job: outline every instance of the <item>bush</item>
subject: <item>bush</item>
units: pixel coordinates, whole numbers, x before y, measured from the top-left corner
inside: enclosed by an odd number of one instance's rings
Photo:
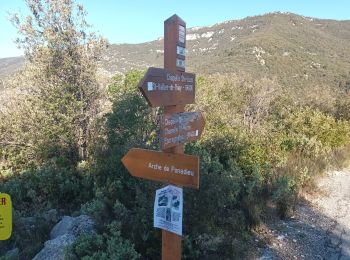
[[[297,198],[297,194],[298,188],[295,180],[289,179],[288,176],[282,176],[282,177],[276,180],[272,198],[273,198],[276,203],[277,209],[277,213],[280,218],[285,218],[288,214],[291,207],[295,205]]]
[[[207,77],[197,77],[197,104],[188,106],[187,111],[202,111],[206,119],[206,128],[200,140],[185,145],[185,154],[194,154],[200,157],[200,190],[184,189],[183,259],[202,259],[206,257],[225,259],[248,257],[252,243],[250,230],[266,218],[267,202],[274,201],[279,217],[286,217],[297,201],[301,189],[309,186],[316,177],[336,160],[339,166],[348,158],[350,142],[350,123],[337,115],[336,102],[329,104],[315,100],[311,105],[297,94],[300,90],[284,89],[274,80],[264,78],[259,80],[235,75],[214,75]],[[160,259],[161,232],[153,227],[153,201],[156,189],[162,186],[158,183],[132,177],[121,163],[122,158],[132,146],[159,151],[159,117],[162,110],[150,108],[136,87],[144,72],[132,71],[123,76],[114,77],[107,91],[113,108],[100,122],[98,136],[90,148],[92,157],[78,164],[76,168],[65,162],[66,158],[54,159],[44,167],[16,175],[6,168],[6,180],[0,185],[0,189],[11,194],[18,214],[23,216],[55,207],[71,212],[80,208],[80,212],[93,216],[97,224],[97,234],[80,238],[67,253],[67,258],[78,259],[138,258],[151,259]],[[32,237],[36,249],[44,241],[46,229],[43,225],[37,239]],[[326,91],[321,95],[330,95],[331,91]]]
[[[47,222],[43,216],[44,212],[54,208],[61,214],[70,214],[79,208],[81,203],[92,198],[92,178],[86,171],[64,168],[60,167],[53,163],[46,165],[39,169],[27,171],[20,174],[12,175],[0,183],[0,191],[9,194],[11,197],[14,210],[13,225],[13,232],[11,238],[0,245],[0,252],[4,253],[15,245],[20,249],[20,259],[30,259],[41,250],[45,241],[49,239],[49,234],[54,224]]]
[[[201,164],[200,190],[185,189],[184,226],[185,237],[184,244],[184,258],[200,259],[206,256],[225,258],[242,256],[247,248],[238,242],[237,237],[245,237],[246,244],[249,245],[249,230],[259,224],[265,211],[266,202],[272,199],[276,203],[279,216],[284,218],[296,202],[299,190],[310,182],[312,175],[329,164],[328,156],[335,150],[349,142],[348,131],[349,124],[315,108],[295,104],[293,98],[274,81],[269,79],[243,81],[237,76],[216,76],[204,78],[199,77],[197,84],[198,93],[196,105],[190,105],[188,110],[202,110],[206,118],[205,132],[200,140],[186,145],[186,153],[199,155]],[[150,109],[136,87],[136,75],[142,76],[133,71],[124,78],[116,78],[110,89],[113,106],[112,112],[107,117],[106,131],[107,135],[106,149],[97,154],[97,173],[95,177],[95,193],[105,205],[95,201],[88,205],[92,208],[100,207],[103,214],[121,222],[121,235],[134,243],[136,251],[146,258],[158,258],[160,250],[160,233],[151,226],[154,190],[160,185],[144,180],[140,180],[130,176],[121,164],[120,159],[131,147],[143,147],[149,149],[156,149],[160,146],[157,141],[159,109]],[[127,83],[132,81],[133,87]]]
[[[88,173],[75,170],[76,169],[63,168],[53,164],[49,164],[39,169],[27,171],[19,175],[13,175],[0,183],[0,191],[10,194],[15,209],[19,210],[23,214],[33,214],[54,208],[63,209],[68,212],[73,210],[79,208],[81,203],[92,197],[92,178]]]
[[[81,236],[75,244],[67,251],[65,259],[79,259],[90,260],[97,259],[95,260],[122,259],[139,259],[140,255],[135,251],[134,247],[130,241],[126,240],[121,237],[120,227],[120,223],[113,221],[107,228],[108,232],[101,235],[97,234],[93,235],[85,235]]]

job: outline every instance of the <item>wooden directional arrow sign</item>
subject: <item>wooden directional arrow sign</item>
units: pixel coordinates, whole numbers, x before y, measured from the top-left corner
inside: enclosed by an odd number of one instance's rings
[[[199,160],[197,156],[180,154],[174,154],[136,148],[131,148],[128,152],[122,159],[124,165],[132,176],[168,183],[178,184],[177,185],[195,188],[199,189]]]
[[[195,102],[195,74],[190,73],[180,72],[175,73],[165,69],[150,67],[144,77],[139,84],[139,87],[143,95],[149,104],[149,105],[153,107],[166,106],[179,105],[190,104]]]
[[[166,149],[189,141],[194,141],[200,138],[205,124],[204,119],[201,112],[182,112],[184,113],[164,114],[161,119],[161,131],[160,135],[161,139],[162,149]]]

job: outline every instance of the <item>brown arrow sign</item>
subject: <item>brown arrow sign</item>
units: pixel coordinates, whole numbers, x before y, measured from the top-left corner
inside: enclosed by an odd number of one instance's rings
[[[199,189],[199,160],[197,156],[180,154],[174,154],[155,151],[136,148],[131,148],[128,152],[122,159],[122,162],[132,176],[168,183],[172,183],[177,185],[195,188]]]
[[[139,84],[139,87],[143,95],[151,107],[170,106],[175,105],[179,105],[190,104],[195,102],[195,74],[190,73],[180,72],[175,73],[165,69],[157,68],[150,67],[144,77]]]
[[[200,138],[203,131],[205,122],[201,112],[182,112],[184,113],[164,114],[161,119],[161,130],[160,137],[163,150],[189,141],[194,141]]]

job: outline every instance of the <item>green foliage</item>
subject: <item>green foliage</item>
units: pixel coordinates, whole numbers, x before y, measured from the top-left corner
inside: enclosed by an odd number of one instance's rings
[[[349,140],[349,123],[338,120],[333,116],[325,114],[316,109],[307,108],[302,108],[295,111],[283,122],[285,134],[296,142],[292,146],[302,149],[305,154],[308,153],[304,150],[308,150],[316,156],[320,152],[319,150],[333,149],[343,145]]]
[[[94,235],[89,235],[81,236],[71,249],[66,253],[65,259],[78,259],[91,260],[95,259],[97,260],[104,259],[102,260],[113,259],[139,259],[140,255],[136,252],[131,242],[122,238],[120,229],[121,223],[114,221],[107,227],[108,232],[101,235],[98,234]]]
[[[199,259],[209,256],[216,258],[228,259],[245,256],[250,243],[249,228],[258,225],[265,213],[266,202],[271,200],[275,202],[278,216],[285,217],[296,202],[299,190],[312,181],[313,176],[323,170],[330,163],[329,159],[334,149],[338,149],[349,143],[349,122],[338,120],[335,116],[313,107],[305,106],[302,101],[296,106],[292,91],[286,92],[273,80],[263,79],[259,81],[247,78],[243,81],[237,76],[198,77],[198,88],[197,104],[189,106],[188,110],[202,110],[206,115],[206,129],[200,141],[186,145],[186,153],[199,155],[201,164],[200,190],[185,189],[184,227],[185,233],[183,258],[188,259]],[[85,204],[82,208],[84,212],[91,213],[100,222],[101,232],[108,238],[108,231],[104,226],[112,220],[117,219],[120,223],[120,235],[134,244],[136,251],[146,258],[159,258],[160,234],[151,226],[154,190],[159,186],[153,183],[131,177],[120,163],[122,156],[132,147],[144,147],[150,149],[157,149],[158,115],[159,111],[150,109],[138,91],[135,84],[142,77],[142,73],[133,71],[124,76],[116,76],[108,89],[110,98],[113,102],[112,112],[106,118],[106,136],[104,148],[96,152],[95,199]],[[245,241],[243,246],[236,237],[240,237]],[[107,243],[100,239],[101,246]]]
[[[116,102],[118,100],[123,99],[123,96],[129,94],[135,94],[136,87],[143,76],[144,72],[136,70],[131,70],[124,75],[120,74],[115,75],[112,79],[112,83],[108,84],[107,92],[112,101]]]
[[[12,83],[17,89],[22,87],[26,91],[19,91],[17,97],[9,102],[5,108],[0,110],[0,138],[2,142],[0,149],[1,161],[6,162],[5,167],[18,171],[42,165],[46,161],[55,157],[64,157],[67,162],[74,165],[78,160],[86,160],[88,156],[88,148],[94,131],[93,127],[99,110],[98,102],[102,95],[96,76],[97,62],[105,45],[105,41],[90,31],[85,19],[86,13],[81,5],[76,5],[74,1],[56,0],[25,0],[31,14],[22,20],[18,14],[13,15],[11,20],[18,31],[20,37],[15,42],[24,50],[26,61],[24,69],[16,75]]]
[[[315,88],[308,90],[303,90],[303,98],[299,97],[300,89],[282,89],[276,81],[265,79],[257,81],[245,75],[244,80],[234,75],[228,75],[220,76],[216,75],[208,78],[199,78],[198,83],[197,105],[190,108],[204,111],[206,116],[206,127],[204,135],[199,142],[209,153],[219,158],[219,162],[228,162],[233,160],[242,172],[244,188],[256,192],[251,195],[239,198],[243,212],[250,212],[251,218],[246,216],[249,225],[256,223],[260,218],[261,210],[264,206],[264,193],[268,192],[266,199],[271,195],[277,203],[280,210],[280,216],[284,216],[290,207],[294,205],[299,190],[304,187],[310,185],[314,177],[318,175],[331,163],[332,155],[336,150],[346,146],[349,142],[349,122],[336,118],[336,102],[326,104],[320,100],[339,100],[338,91],[331,92]],[[309,98],[313,92],[319,93],[318,99],[313,102]],[[244,201],[248,201],[248,211],[244,207]],[[223,114],[222,111],[231,111]]]
[[[13,227],[13,232],[11,238],[4,244],[0,244],[0,252],[5,253],[13,244],[20,249],[20,259],[29,259],[35,256],[42,248],[45,241],[49,239],[49,234],[54,224],[47,222],[42,213],[54,208],[61,214],[68,214],[78,209],[83,202],[91,199],[92,195],[93,180],[90,174],[82,169],[76,170],[58,166],[55,162],[44,166],[39,169],[26,171],[19,174],[12,174],[4,180],[0,181],[0,191],[10,194],[14,208]]]
[[[31,214],[35,214],[33,217],[27,218],[18,210],[15,208],[13,212],[13,226],[12,235],[10,239],[0,243],[0,254],[4,254],[8,250],[17,247],[19,250],[19,259],[31,259],[41,250],[43,246],[45,241],[49,239],[49,233],[53,226],[52,224],[48,222],[37,212]]]
[[[98,199],[93,199],[93,200],[83,204],[81,207],[81,212],[84,214],[92,216],[94,219],[99,220],[101,221],[105,215],[106,208],[106,204],[102,201]]]
[[[15,208],[25,214],[32,214],[36,212],[40,212],[54,208],[60,208],[68,210],[71,210],[78,207],[83,202],[90,198],[92,195],[91,191],[92,187],[92,179],[88,174],[73,170],[52,165],[48,165],[39,169],[25,172],[20,175],[21,176],[14,175],[4,181],[0,182],[0,191],[7,193],[11,196]]]
[[[276,180],[273,194],[272,195],[275,202],[276,202],[277,210],[278,215],[282,218],[285,218],[288,214],[290,207],[295,205],[297,198],[297,193],[298,189],[297,184],[294,180],[289,179],[288,176],[282,176],[282,177]]]
[[[151,149],[157,149],[156,140],[158,124],[158,109],[150,109],[137,88],[137,83],[142,77],[144,72],[132,71],[123,77],[115,76],[108,88],[109,97],[113,103],[111,113],[106,115],[105,128],[106,137],[97,145],[95,150],[94,199],[82,205],[82,212],[90,214],[94,217],[99,226],[100,233],[104,234],[103,244],[103,248],[109,247],[110,253],[103,255],[99,253],[95,257],[107,257],[114,250],[119,250],[118,241],[114,241],[114,235],[106,226],[116,219],[120,224],[119,232],[121,237],[132,242],[137,252],[142,252],[142,256],[152,258],[159,255],[160,248],[159,234],[152,228],[152,215],[153,199],[148,199],[153,197],[156,184],[139,180],[131,176],[121,164],[121,159],[130,147],[143,147]],[[94,257],[89,252],[81,251],[78,258],[85,256]],[[99,245],[91,245],[93,249]]]
[[[264,78],[257,80],[245,75],[216,75],[197,78],[197,104],[186,107],[188,111],[202,111],[206,119],[205,133],[197,142],[185,144],[185,153],[200,156],[200,190],[185,189],[183,259],[202,259],[207,257],[215,259],[230,259],[248,256],[251,243],[250,230],[265,218],[267,201],[275,203],[279,217],[286,217],[297,201],[300,190],[311,184],[314,177],[318,175],[332,163],[335,157],[341,161],[347,157],[350,140],[350,125],[345,116],[340,116],[340,102],[338,92],[322,91],[319,99],[306,100],[313,94],[299,89],[284,89],[274,80]],[[97,223],[97,234],[81,237],[67,253],[67,259],[156,259],[160,257],[161,232],[153,228],[152,214],[154,191],[161,186],[157,183],[132,177],[121,164],[121,159],[131,147],[159,150],[159,121],[161,110],[150,108],[136,87],[144,72],[132,71],[126,74],[113,77],[107,89],[108,98],[112,104],[111,109],[95,126],[99,128],[97,138],[89,145],[92,157],[77,164],[70,163],[76,155],[76,148],[73,154],[50,152],[53,146],[43,146],[43,154],[48,155],[42,168],[36,168],[37,160],[34,156],[32,169],[18,175],[7,166],[1,172],[4,180],[0,185],[0,189],[11,194],[18,214],[29,215],[36,211],[42,212],[53,207],[71,213],[80,208],[80,212],[91,215]],[[25,236],[18,230],[19,235],[35,242],[33,247],[23,247],[31,256],[42,245],[47,227],[43,224],[41,231],[34,236]],[[335,101],[327,104],[322,101],[328,98]]]
[[[135,146],[154,146],[156,139],[156,128],[158,124],[157,113],[158,115],[158,110],[149,108],[149,107],[137,88],[137,84],[142,78],[144,73],[139,71],[131,71],[122,78],[119,75],[113,78],[113,82],[108,87],[108,92],[113,102],[112,112],[107,117],[106,127],[108,131],[109,145],[113,147],[118,144],[118,152],[125,152],[120,149],[124,144],[128,144],[127,148]]]
[[[145,72],[132,70],[124,75],[118,74],[111,79],[104,94],[100,89],[96,76],[97,60],[105,43],[101,38],[89,33],[83,8],[72,1],[58,0],[27,0],[32,15],[23,21],[14,15],[13,20],[22,37],[16,41],[25,50],[27,61],[25,68],[14,81],[18,86],[31,85],[29,89],[0,110],[0,191],[11,194],[15,210],[14,236],[0,247],[2,253],[15,245],[20,248],[21,256],[30,257],[35,255],[48,237],[51,224],[45,222],[42,213],[55,207],[62,214],[84,213],[92,216],[97,224],[97,234],[81,237],[67,252],[66,259],[160,259],[161,232],[153,228],[152,213],[154,192],[161,184],[132,177],[121,164],[121,159],[131,147],[159,150],[159,121],[161,109],[150,108],[136,86]],[[279,217],[286,217],[295,204],[300,190],[310,185],[313,179],[332,163],[337,154],[340,161],[346,158],[350,141],[349,102],[347,83],[341,87],[319,85],[288,88],[280,85],[290,85],[290,74],[308,75],[317,79],[316,67],[301,72],[295,67],[283,68],[286,56],[266,55],[264,70],[259,63],[253,70],[254,79],[248,75],[227,75],[198,76],[196,104],[188,105],[187,111],[202,111],[206,119],[205,132],[199,141],[186,144],[185,151],[200,157],[200,190],[185,189],[183,259],[223,259],[242,258],[249,255],[250,232],[264,217],[267,202],[275,202]],[[250,50],[275,54],[281,39],[271,37],[259,50],[254,42],[241,43],[249,49],[249,59],[256,61]],[[105,93],[112,106],[103,117],[96,117],[103,108],[99,102]],[[27,232],[25,222],[27,216],[34,216],[37,227],[34,232]],[[230,60],[245,57],[246,53],[233,50],[227,55],[231,58],[219,64],[223,66]],[[263,78],[267,68],[282,76],[277,79]]]
[[[186,202],[184,210],[184,230],[186,230],[187,239],[184,245],[184,253],[186,259],[201,259],[209,255],[215,258],[230,258],[244,255],[244,246],[235,242],[236,237],[248,231],[248,227],[257,223],[260,212],[259,205],[254,204],[254,199],[260,191],[258,185],[259,181],[252,176],[249,181],[245,181],[244,171],[237,163],[237,157],[232,156],[227,162],[225,158],[233,150],[221,150],[229,152],[215,155],[212,151],[213,148],[217,149],[222,144],[222,140],[216,140],[219,142],[212,144],[199,144],[187,146],[186,153],[195,154],[200,156],[201,167],[200,190],[185,190],[185,200]]]

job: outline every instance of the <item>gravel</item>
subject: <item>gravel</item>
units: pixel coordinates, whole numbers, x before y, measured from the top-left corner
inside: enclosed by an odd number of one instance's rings
[[[315,196],[307,195],[297,206],[293,216],[287,220],[270,221],[257,232],[257,239],[264,242],[267,246],[259,249],[260,255],[257,259],[261,260],[280,259],[334,259],[341,260],[350,259],[350,170],[334,171],[329,173],[317,182],[321,192]]]

